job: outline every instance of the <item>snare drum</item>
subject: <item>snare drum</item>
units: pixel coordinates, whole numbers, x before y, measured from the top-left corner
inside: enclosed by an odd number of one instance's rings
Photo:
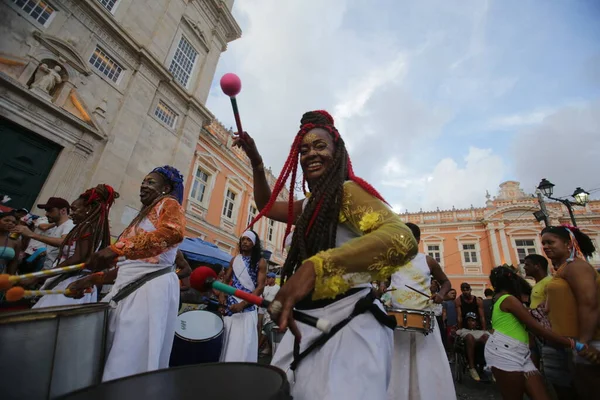
[[[204,363],[218,362],[220,357],[223,343],[224,322],[221,316],[213,312],[202,310],[193,310],[182,313],[178,316],[176,325],[175,336],[169,364],[171,367]]]
[[[75,392],[63,397],[64,400],[126,400],[133,399],[156,400],[170,399],[187,400],[208,399],[231,400],[291,400],[289,384],[285,373],[281,370],[272,366],[253,363],[218,363],[165,369],[114,380]]]
[[[388,315],[395,317],[397,324],[396,329],[399,330],[413,332],[419,332],[427,335],[433,331],[435,323],[435,315],[432,311],[398,308],[386,308]]]

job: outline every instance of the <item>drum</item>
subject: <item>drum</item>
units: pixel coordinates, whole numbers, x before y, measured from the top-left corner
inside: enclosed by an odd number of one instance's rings
[[[61,306],[0,314],[0,377],[1,397],[7,399],[42,399],[53,398],[101,382],[105,358],[105,344],[109,305],[104,303]]]
[[[399,330],[413,332],[419,332],[427,335],[433,331],[435,323],[435,315],[432,311],[397,308],[386,308],[388,315],[394,316],[397,322],[396,330]]]
[[[291,400],[289,385],[285,373],[276,367],[251,363],[218,363],[171,368],[132,376],[103,383],[94,387],[83,389],[61,398],[67,400],[129,400],[133,399],[156,400],[172,399],[185,400],[211,399],[228,400]]]
[[[222,317],[215,313],[203,310],[192,310],[180,314],[177,318],[175,334],[169,365],[173,367],[178,366],[206,363],[218,362],[220,357],[223,342],[224,324]]]

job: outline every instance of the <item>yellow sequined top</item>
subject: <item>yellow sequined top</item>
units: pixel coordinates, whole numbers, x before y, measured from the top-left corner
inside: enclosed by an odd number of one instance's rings
[[[387,205],[367,192],[354,182],[348,180],[344,185],[343,200],[339,222],[358,236],[349,240],[338,247],[323,251],[308,259],[314,264],[316,275],[315,289],[311,299],[316,300],[334,297],[345,292],[357,284],[386,279],[412,259],[418,253],[418,245],[411,231]]]

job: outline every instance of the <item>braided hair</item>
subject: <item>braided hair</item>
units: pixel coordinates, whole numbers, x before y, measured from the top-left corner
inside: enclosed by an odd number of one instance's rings
[[[519,276],[517,272],[511,268],[506,266],[499,266],[491,270],[489,278],[491,283],[494,288],[494,292],[497,293],[504,291],[520,299],[522,295],[531,295],[531,287],[527,281],[520,276]]]
[[[321,251],[335,247],[338,221],[343,199],[343,186],[345,181],[350,180],[355,182],[373,196],[385,202],[382,196],[368,183],[354,174],[351,162],[344,142],[334,125],[333,117],[325,110],[309,111],[302,116],[300,129],[295,138],[288,157],[274,187],[269,201],[261,211],[250,223],[250,227],[270,210],[291,175],[288,204],[288,219],[284,238],[289,235],[293,222],[294,192],[298,169],[300,149],[304,136],[310,131],[318,128],[327,131],[331,136],[335,145],[332,161],[329,167],[310,188],[311,193],[301,214],[297,219],[295,230],[285,263],[282,269],[282,284],[294,273],[296,269],[305,260]],[[303,176],[302,186],[306,195],[306,181]]]
[[[119,195],[111,186],[104,184],[100,184],[95,187],[87,190],[78,197],[86,206],[91,207],[89,213],[83,221],[75,226],[65,237],[63,244],[67,246],[69,250],[76,241],[82,238],[84,234],[89,232],[91,236],[92,252],[108,247],[111,243],[109,223],[109,213],[110,209]],[[58,260],[61,260],[64,250],[64,246],[60,246]]]

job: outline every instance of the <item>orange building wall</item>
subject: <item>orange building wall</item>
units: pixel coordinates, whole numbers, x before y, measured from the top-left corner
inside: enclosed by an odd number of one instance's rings
[[[237,245],[239,237],[247,227],[250,205],[256,206],[253,199],[252,169],[248,159],[240,149],[232,147],[232,132],[223,127],[217,120],[202,130],[196,145],[195,157],[187,174],[184,207],[186,211],[188,237],[198,237],[215,244],[225,251],[233,255],[237,254]],[[264,249],[272,252],[271,263],[281,265],[286,258],[282,248],[285,225],[275,221],[272,240],[268,240],[268,231],[269,219],[263,217],[254,227],[260,238]],[[196,172],[199,167],[210,176],[205,192],[205,200],[201,203],[192,197],[193,188]],[[236,193],[234,218],[230,219],[222,216],[227,188]],[[266,170],[267,178],[272,186],[276,179],[268,168]],[[280,196],[280,200],[287,200],[288,193],[285,189]]]
[[[490,286],[488,277],[491,269],[498,265],[509,264],[516,266],[520,265],[516,244],[517,240],[532,241],[535,253],[543,255],[540,237],[544,224],[536,221],[532,213],[540,209],[537,198],[523,192],[518,182],[510,181],[501,184],[497,196],[493,198],[488,194],[485,207],[465,209],[439,210],[426,212],[399,214],[404,222],[413,222],[421,227],[420,251],[434,255],[428,251],[427,245],[439,246],[441,250],[441,264],[455,289],[459,289],[462,282],[470,283],[474,292],[481,297],[485,288]],[[575,213],[578,226],[595,241],[596,247],[600,248],[600,201],[592,201],[584,207],[576,207]],[[552,225],[571,224],[567,209],[561,203],[546,203]],[[464,261],[462,244],[476,244],[477,262],[468,264]],[[596,267],[600,267],[600,255],[598,251],[589,261]]]

